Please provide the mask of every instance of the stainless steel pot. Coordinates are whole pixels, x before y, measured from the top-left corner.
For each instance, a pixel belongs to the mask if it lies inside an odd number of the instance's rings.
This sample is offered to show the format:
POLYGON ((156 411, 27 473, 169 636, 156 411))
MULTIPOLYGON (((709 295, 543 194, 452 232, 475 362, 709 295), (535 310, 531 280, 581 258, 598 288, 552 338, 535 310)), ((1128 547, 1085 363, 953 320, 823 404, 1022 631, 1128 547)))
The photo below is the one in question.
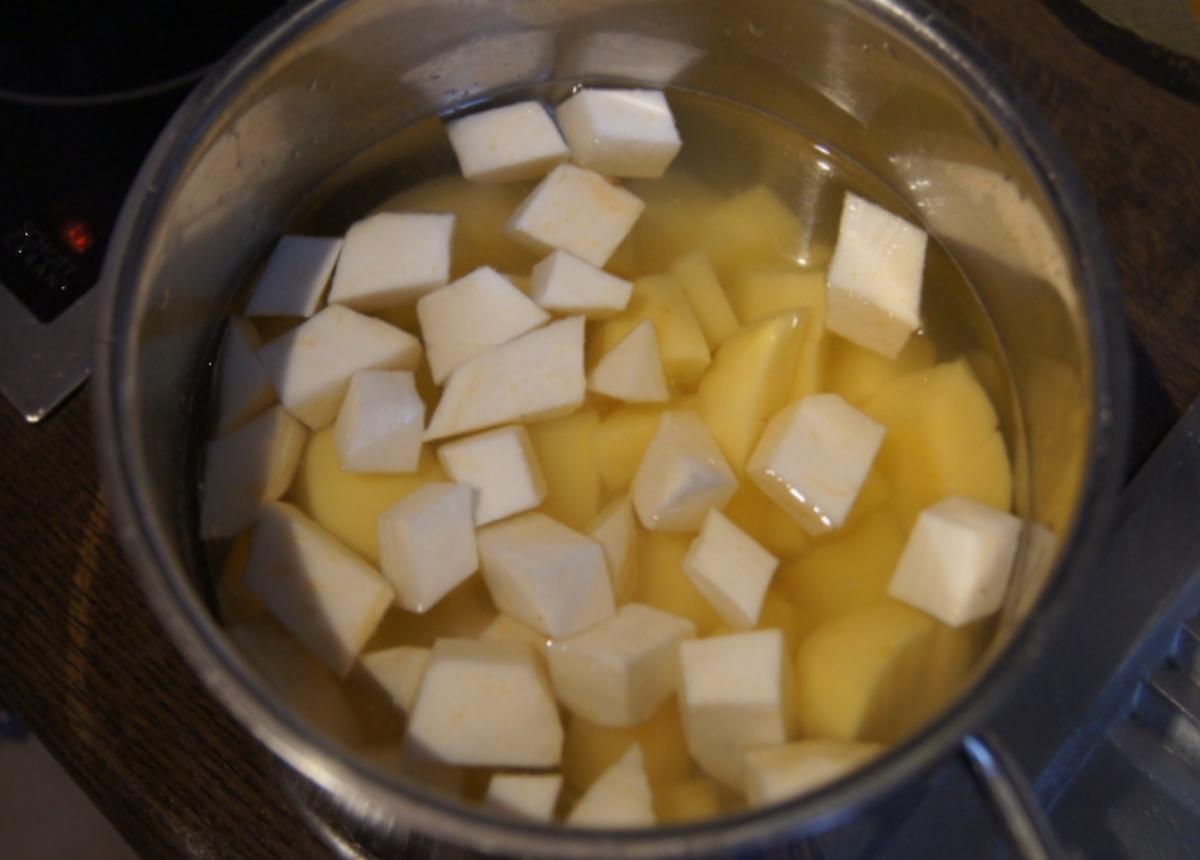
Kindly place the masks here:
POLYGON ((1087 580, 1089 556, 1107 532, 1124 451, 1127 365, 1116 284, 1097 219, 1060 147, 1028 105, 974 47, 926 8, 904 0, 394 0, 316 1, 279 13, 200 84, 163 133, 127 198, 106 262, 94 399, 106 486, 120 537, 166 630, 210 689, 334 814, 381 844, 401 844, 412 831, 477 849, 554 857, 688 855, 761 846, 803 836, 863 810, 964 745, 1030 850, 1036 850, 1036 823, 1017 815, 1023 805, 978 734, 1027 669, 1039 659, 1047 631, 1069 621, 1071 593, 1087 580), (1016 396, 1000 402, 1004 428, 1014 457, 1019 511, 1058 535, 1053 565, 1026 551, 988 659, 969 690, 931 724, 859 773, 787 804, 695 825, 629 833, 588 833, 500 820, 374 770, 311 731, 272 695, 229 645, 211 613, 194 537, 193 484, 187 464, 198 443, 197 380, 233 291, 303 195, 355 156, 411 122, 525 84, 564 88, 576 81, 682 87, 734 100, 807 128, 882 178, 919 211, 968 276, 1005 349, 1016 396))

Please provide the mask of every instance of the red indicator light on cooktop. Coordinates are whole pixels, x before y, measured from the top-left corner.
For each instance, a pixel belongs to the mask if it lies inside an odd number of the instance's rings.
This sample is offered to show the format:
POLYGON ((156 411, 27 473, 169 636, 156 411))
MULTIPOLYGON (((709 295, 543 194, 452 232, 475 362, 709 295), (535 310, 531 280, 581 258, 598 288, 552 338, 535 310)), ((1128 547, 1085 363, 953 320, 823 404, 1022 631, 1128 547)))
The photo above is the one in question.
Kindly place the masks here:
POLYGON ((62 238, 70 249, 77 255, 81 255, 91 248, 95 240, 93 232, 87 222, 80 219, 72 219, 64 223, 62 230, 62 238))

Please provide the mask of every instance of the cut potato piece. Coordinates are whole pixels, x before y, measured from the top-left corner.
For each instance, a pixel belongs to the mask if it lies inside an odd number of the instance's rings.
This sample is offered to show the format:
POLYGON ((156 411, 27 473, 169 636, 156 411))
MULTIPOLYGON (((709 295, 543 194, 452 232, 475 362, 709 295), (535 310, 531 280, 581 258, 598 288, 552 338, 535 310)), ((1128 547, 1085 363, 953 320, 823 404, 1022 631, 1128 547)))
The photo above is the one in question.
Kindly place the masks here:
POLYGON ((419 614, 427 612, 443 597, 479 568, 472 511, 472 491, 467 485, 430 483, 413 492, 381 514, 378 521, 381 569, 396 591, 397 601, 402 608, 419 614))
POLYGON ((672 262, 671 272, 680 284, 689 302, 711 350, 715 351, 738 327, 738 320, 710 262, 703 253, 695 252, 672 262))
POLYGON ((572 716, 568 721, 564 751, 563 770, 570 788, 576 792, 582 792, 610 767, 634 744, 640 745, 645 755, 645 765, 650 782, 655 785, 674 783, 686 779, 691 769, 691 762, 684 739, 678 710, 673 701, 667 702, 647 720, 631 728, 612 728, 600 726, 578 716, 572 716))
POLYGON ((537 775, 531 774, 496 774, 490 780, 484 802, 486 807, 517 817, 532 821, 551 822, 561 789, 563 780, 560 774, 537 775))
POLYGON ((629 192, 594 172, 568 164, 562 164, 553 169, 521 204, 504 227, 507 234, 536 252, 547 253, 556 249, 564 250, 597 267, 603 267, 630 231, 644 208, 643 202, 629 192))
POLYGON ((605 487, 609 493, 622 493, 629 489, 645 451, 656 432, 662 412, 661 408, 654 406, 628 405, 618 407, 600 422, 596 429, 594 440, 597 466, 605 487))
POLYGON ((569 826, 603 828, 628 828, 652 826, 656 821, 653 806, 653 799, 641 748, 635 744, 592 784, 573 808, 566 821, 569 826))
POLYGON ((785 560, 796 557, 808 549, 812 540, 801 526, 779 506, 765 495, 751 481, 743 481, 735 494, 723 509, 723 513, 736 525, 760 543, 776 557, 785 560))
POLYGON ((797 715, 803 735, 848 741, 892 742, 911 728, 912 699, 921 679, 922 668, 929 658, 938 623, 926 614, 891 599, 846 611, 818 624, 804 639, 796 655, 797 715))
POLYGON ((546 481, 546 494, 541 506, 543 512, 576 530, 584 529, 594 520, 598 512, 601 487, 594 442, 599 420, 594 410, 582 410, 572 414, 531 425, 528 430, 536 457, 546 481))
POLYGON ((816 546, 781 569, 778 575, 779 584, 796 602, 817 619, 824 620, 845 612, 883 600, 887 595, 888 584, 904 546, 904 536, 888 510, 879 510, 848 531, 816 546))
POLYGON ((251 322, 243 318, 234 318, 229 321, 221 350, 218 371, 216 436, 221 436, 242 425, 269 407, 275 400, 274 390, 257 356, 261 343, 258 333, 251 322))
POLYGON ((351 549, 373 564, 379 564, 378 532, 377 521, 384 511, 422 486, 446 479, 431 451, 423 451, 416 471, 410 474, 354 474, 341 470, 334 442, 333 426, 311 435, 303 450, 288 499, 351 549))
POLYGON ((680 149, 682 144, 666 99, 662 92, 653 90, 583 89, 556 107, 555 115, 570 148, 572 160, 583 167, 608 176, 635 178, 660 178, 680 149))
POLYGON ((788 402, 791 385, 804 342, 805 322, 801 313, 790 311, 770 316, 742 329, 727 339, 717 352, 699 387, 700 413, 713 437, 736 472, 740 473, 770 418, 788 402))
POLYGON ((767 589, 779 561, 716 509, 709 509, 701 532, 691 544, 683 562, 684 571, 700 593, 711 603, 726 624, 735 630, 748 630, 757 624, 767 589))
POLYGON ((653 324, 663 368, 671 384, 685 388, 695 386, 710 361, 710 354, 703 331, 678 281, 669 275, 656 275, 637 279, 634 283, 633 294, 625 311, 602 323, 596 328, 589 351, 589 357, 593 366, 641 323, 648 320, 653 324))
POLYGON ((753 750, 746 754, 746 798, 753 807, 780 802, 812 791, 853 771, 882 751, 882 745, 822 739, 802 741, 779 747, 753 750))
POLYGON ((406 213, 380 212, 357 222, 347 231, 334 274, 328 300, 331 305, 339 304, 362 312, 411 303, 427 293, 447 283, 450 269, 451 239, 456 220, 453 214, 406 213))
POLYGON ((647 319, 638 325, 599 360, 589 375, 588 386, 590 390, 626 402, 666 402, 670 397, 653 324, 647 319))
POLYGON ((936 362, 936 351, 931 341, 919 335, 914 335, 894 360, 840 337, 830 337, 828 369, 826 378, 828 390, 840 395, 853 405, 860 406, 890 382, 899 377, 931 367, 936 362))
POLYGON ((776 629, 683 642, 680 646, 680 707, 688 748, 695 760, 708 775, 738 791, 743 785, 744 754, 755 748, 778 745, 787 742, 790 719, 790 672, 783 634, 776 629))
POLYGON ((464 177, 477 182, 497 183, 536 179, 567 159, 569 154, 567 147, 553 120, 542 105, 535 101, 525 101, 469 115, 446 123, 446 131, 464 177))
POLYGON ((702 820, 716 816, 721 810, 720 789, 716 783, 706 779, 695 779, 687 781, 654 787, 655 812, 659 822, 666 824, 679 824, 702 820))
POLYGON ((632 505, 626 495, 614 500, 600 513, 587 530, 589 537, 601 544, 604 551, 615 602, 619 606, 632 598, 638 587, 638 532, 632 505))
POLYGON ((245 312, 248 317, 310 317, 318 310, 343 245, 342 238, 313 237, 294 235, 283 235, 273 250, 248 302, 245 312))
POLYGON ((409 723, 406 745, 441 763, 477 767, 556 767, 561 761, 563 732, 552 694, 531 649, 517 642, 441 639, 434 645, 409 723))
POLYGON ((417 392, 413 372, 365 370, 354 373, 334 426, 334 441, 342 468, 349 472, 406 473, 415 471, 420 461, 425 405, 417 392))
POLYGON ((581 316, 550 324, 485 352, 458 368, 450 377, 425 434, 425 440, 435 440, 515 421, 550 418, 570 412, 582 403, 585 393, 583 358, 584 321, 581 316))
POLYGON ((769 188, 759 185, 725 200, 715 207, 699 227, 700 245, 716 269, 722 283, 730 284, 736 270, 753 264, 792 263, 802 249, 803 230, 797 219, 769 188))
POLYGON ((694 623, 700 636, 706 635, 720 625, 720 617, 712 606, 689 579, 682 566, 690 543, 689 536, 652 532, 640 539, 639 565, 640 569, 640 585, 636 598, 639 602, 672 614, 687 618, 694 623))
POLYGON ((396 595, 378 573, 292 505, 276 501, 264 509, 255 528, 245 570, 245 584, 298 640, 339 676, 346 675, 396 595))
POLYGON ((259 351, 259 358, 280 400, 289 412, 313 430, 320 429, 334 420, 354 373, 361 370, 378 369, 413 370, 420 362, 422 351, 420 343, 414 336, 384 322, 355 312, 339 305, 330 305, 301 325, 267 344, 259 351))
POLYGON ((292 483, 307 434, 302 425, 281 407, 273 407, 233 432, 209 442, 205 455, 203 493, 201 502, 200 533, 203 538, 233 537, 253 525, 263 504, 279 499, 292 483))
POLYGON ((718 194, 686 173, 672 172, 657 181, 633 181, 628 184, 629 189, 647 204, 645 211, 635 226, 633 236, 638 264, 641 272, 661 272, 670 269, 672 262, 695 248, 699 240, 701 227, 708 215, 721 202, 718 194))

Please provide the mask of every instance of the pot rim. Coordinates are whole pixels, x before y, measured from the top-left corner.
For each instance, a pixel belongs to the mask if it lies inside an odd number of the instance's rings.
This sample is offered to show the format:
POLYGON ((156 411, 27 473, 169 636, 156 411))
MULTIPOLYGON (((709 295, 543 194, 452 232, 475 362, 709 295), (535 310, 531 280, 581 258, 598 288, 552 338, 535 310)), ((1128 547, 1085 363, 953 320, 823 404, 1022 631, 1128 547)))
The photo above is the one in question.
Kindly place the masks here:
POLYGON ((992 716, 1040 656, 1048 634, 1062 622, 1094 551, 1106 535, 1121 482, 1128 434, 1129 372, 1118 282, 1097 215, 1063 147, 1030 103, 981 51, 943 17, 916 0, 843 0, 855 13, 868 18, 939 68, 995 123, 1041 187, 1063 229, 1091 343, 1093 412, 1089 458, 1077 509, 1057 565, 1037 603, 1004 651, 941 716, 858 772, 793 801, 697 823, 631 831, 583 830, 509 820, 422 791, 417 785, 345 756, 334 742, 309 729, 266 688, 228 642, 189 580, 148 494, 137 423, 136 344, 129 336, 141 306, 134 285, 160 211, 192 150, 241 87, 294 40, 342 5, 342 0, 315 0, 274 14, 213 69, 184 101, 148 155, 123 205, 102 270, 92 402, 102 476, 119 540, 161 625, 212 694, 276 756, 354 811, 377 820, 381 813, 401 829, 415 825, 429 836, 480 850, 567 858, 616 854, 632 857, 712 853, 774 843, 828 827, 857 814, 917 775, 933 768, 992 716))

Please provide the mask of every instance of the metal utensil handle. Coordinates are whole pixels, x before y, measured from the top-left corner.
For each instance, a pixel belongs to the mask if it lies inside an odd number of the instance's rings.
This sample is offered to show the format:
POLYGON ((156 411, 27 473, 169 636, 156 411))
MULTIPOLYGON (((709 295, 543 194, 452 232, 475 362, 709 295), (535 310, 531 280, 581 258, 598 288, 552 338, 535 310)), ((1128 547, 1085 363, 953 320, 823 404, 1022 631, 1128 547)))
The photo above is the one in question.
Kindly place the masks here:
POLYGON ((1012 757, 996 737, 986 733, 968 735, 963 739, 962 750, 974 777, 1004 833, 1007 843, 1015 855, 1026 860, 1061 860, 1065 855, 1032 789, 1012 757))

